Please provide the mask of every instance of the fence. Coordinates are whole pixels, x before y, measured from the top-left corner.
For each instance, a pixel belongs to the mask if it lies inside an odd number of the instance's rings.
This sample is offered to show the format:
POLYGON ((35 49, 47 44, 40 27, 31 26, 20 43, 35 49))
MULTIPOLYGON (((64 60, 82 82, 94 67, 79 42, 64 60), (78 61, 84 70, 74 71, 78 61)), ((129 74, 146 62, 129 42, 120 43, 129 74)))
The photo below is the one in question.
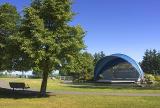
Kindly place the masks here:
POLYGON ((73 79, 73 77, 71 76, 59 76, 59 79, 65 81, 72 81, 73 79))

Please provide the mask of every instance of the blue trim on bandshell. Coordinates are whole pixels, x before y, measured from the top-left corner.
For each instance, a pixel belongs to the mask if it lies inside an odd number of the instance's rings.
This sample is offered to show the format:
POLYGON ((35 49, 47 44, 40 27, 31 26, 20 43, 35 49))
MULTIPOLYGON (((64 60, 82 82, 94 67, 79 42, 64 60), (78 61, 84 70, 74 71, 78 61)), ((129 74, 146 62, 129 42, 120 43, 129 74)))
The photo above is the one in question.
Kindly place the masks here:
POLYGON ((126 55, 122 54, 113 54, 109 56, 107 56, 98 61, 98 63, 96 65, 94 73, 94 79, 96 80, 98 76, 101 72, 101 71, 108 62, 112 61, 117 58, 123 59, 124 60, 128 63, 132 65, 137 71, 139 74, 139 78, 137 79, 143 79, 144 78, 144 74, 143 71, 138 63, 130 57, 126 55))

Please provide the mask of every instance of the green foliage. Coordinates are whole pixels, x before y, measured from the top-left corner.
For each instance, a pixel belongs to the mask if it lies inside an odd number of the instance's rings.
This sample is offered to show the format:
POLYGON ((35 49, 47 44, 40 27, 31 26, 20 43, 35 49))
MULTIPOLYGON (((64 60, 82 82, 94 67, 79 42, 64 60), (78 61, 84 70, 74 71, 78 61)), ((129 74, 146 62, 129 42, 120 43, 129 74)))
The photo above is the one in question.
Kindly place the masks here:
POLYGON ((143 60, 141 64, 141 66, 144 72, 150 74, 160 74, 160 53, 158 52, 154 49, 152 50, 146 50, 145 54, 143 58, 143 60))
POLYGON ((45 27, 49 29, 50 30, 54 31, 60 28, 65 25, 70 21, 71 21, 74 14, 71 10, 71 6, 72 2, 69 0, 33 0, 31 6, 34 8, 39 11, 39 15, 44 21, 45 27))
POLYGON ((149 74, 145 74, 144 78, 145 78, 146 83, 150 85, 155 83, 155 77, 153 75, 149 74))
POLYGON ((44 68, 47 68, 49 72, 53 70, 54 64, 57 63, 56 56, 56 55, 58 51, 58 47, 56 43, 55 42, 55 36, 50 32, 46 30, 45 30, 43 22, 43 20, 39 18, 38 14, 37 16, 37 11, 33 8, 26 8, 24 11, 24 18, 22 21, 22 25, 20 29, 21 33, 17 36, 12 38, 14 39, 20 44, 21 48, 22 51, 29 56, 32 60, 33 64, 32 69, 33 67, 34 71, 44 71, 44 68), (51 64, 49 65, 46 67, 46 64, 51 64))
POLYGON ((15 55, 16 54, 15 51, 17 50, 14 46, 13 41, 9 39, 10 36, 14 36, 17 33, 18 29, 19 18, 20 18, 18 13, 15 7, 7 3, 5 4, 0 5, 0 70, 11 70, 11 69, 13 66, 13 62, 15 58, 14 54, 15 55))
POLYGON ((42 5, 42 0, 32 0, 31 4, 31 8, 32 7, 37 10, 39 10, 42 5))
POLYGON ((158 82, 160 82, 160 76, 155 76, 155 80, 158 82))
POLYGON ((75 76, 73 77, 77 80, 82 80, 84 81, 89 80, 93 78, 94 64, 94 59, 92 55, 90 53, 86 52, 81 52, 83 53, 80 53, 75 57, 71 59, 71 62, 66 62, 61 69, 61 72, 65 72, 66 73, 62 73, 60 74, 65 74, 75 76))
POLYGON ((6 4, 0 5, 0 34, 1 38, 0 36, 1 40, 0 38, 1 41, 5 41, 5 38, 9 36, 14 34, 17 30, 17 23, 19 19, 19 16, 15 7, 7 3, 6 4))
POLYGON ((94 64, 96 65, 98 61, 106 56, 102 50, 101 52, 97 53, 94 54, 94 64))
POLYGON ((42 72, 38 71, 34 72, 33 70, 32 75, 33 73, 33 78, 42 78, 42 72))
POLYGON ((43 73, 42 74, 43 78, 41 88, 41 92, 44 96, 46 91, 48 74, 54 70, 58 69, 63 68, 64 64, 66 63, 70 64, 74 61, 76 61, 74 59, 85 47, 83 40, 85 33, 81 26, 71 26, 68 24, 72 19, 74 13, 71 10, 71 4, 72 4, 70 0, 33 0, 31 4, 31 7, 25 9, 24 12, 24 16, 20 24, 19 34, 18 32, 15 36, 11 36, 10 38, 13 42, 17 43, 17 46, 15 45, 18 50, 17 51, 18 55, 19 55, 15 61, 18 63, 16 60, 20 61, 21 64, 23 61, 27 61, 27 64, 20 65, 19 68, 17 64, 16 68, 19 69, 24 70, 29 68, 34 70, 32 71, 37 72, 43 73))
POLYGON ((93 57, 90 53, 85 52, 83 53, 82 54, 80 58, 79 65, 76 67, 79 67, 79 79, 82 80, 87 81, 85 80, 90 80, 94 77, 93 76, 94 71, 93 73, 94 69, 94 61, 93 63, 94 58, 93 57))
POLYGON ((72 19, 74 14, 71 8, 72 2, 69 0, 33 0, 30 7, 25 9, 23 14, 23 18, 21 21, 15 7, 9 4, 5 4, 0 6, 0 70, 17 70, 24 71, 32 69, 35 72, 42 73, 43 77, 42 83, 41 90, 44 94, 46 90, 48 74, 54 70, 63 68, 65 63, 71 64, 75 62, 75 58, 85 47, 83 40, 85 33, 80 25, 76 26, 71 26, 68 24, 72 19))

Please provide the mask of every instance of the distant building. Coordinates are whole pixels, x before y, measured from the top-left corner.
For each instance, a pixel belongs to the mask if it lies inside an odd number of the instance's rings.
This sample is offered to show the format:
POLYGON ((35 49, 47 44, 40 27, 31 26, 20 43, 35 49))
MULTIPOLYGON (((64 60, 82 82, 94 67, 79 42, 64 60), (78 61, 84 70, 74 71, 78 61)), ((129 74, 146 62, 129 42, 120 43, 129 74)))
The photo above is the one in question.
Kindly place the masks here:
MULTIPOLYGON (((4 70, 6 71, 0 71, 0 75, 1 74, 4 76, 17 77, 26 77, 24 78, 33 77, 37 77, 35 78, 39 77, 40 78, 42 73, 38 74, 40 73, 36 74, 34 74, 32 70, 28 71, 8 71, 4 70)), ((58 76, 59 75, 59 71, 57 70, 53 70, 50 75, 53 76, 58 76)))
POLYGON ((4 70, 6 71, 1 71, 0 73, 6 76, 17 77, 24 77, 28 78, 29 76, 33 76, 32 71, 22 71, 24 72, 20 71, 8 71, 4 70))

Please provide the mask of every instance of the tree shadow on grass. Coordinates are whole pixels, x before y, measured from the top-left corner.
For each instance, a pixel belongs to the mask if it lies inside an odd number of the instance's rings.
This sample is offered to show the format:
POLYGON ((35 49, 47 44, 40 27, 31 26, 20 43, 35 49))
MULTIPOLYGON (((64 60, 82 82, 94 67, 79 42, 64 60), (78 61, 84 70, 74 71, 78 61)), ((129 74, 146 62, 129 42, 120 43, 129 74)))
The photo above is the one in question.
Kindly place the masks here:
MULTIPOLYGON (((36 91, 26 90, 14 90, 14 91, 10 89, 4 88, 0 88, 0 98, 10 98, 15 99, 30 98, 41 98, 43 97, 39 95, 41 94, 39 93, 41 92, 36 91)), ((47 92, 45 97, 42 98, 48 98, 47 97, 51 96, 50 93, 51 92, 47 92)))

